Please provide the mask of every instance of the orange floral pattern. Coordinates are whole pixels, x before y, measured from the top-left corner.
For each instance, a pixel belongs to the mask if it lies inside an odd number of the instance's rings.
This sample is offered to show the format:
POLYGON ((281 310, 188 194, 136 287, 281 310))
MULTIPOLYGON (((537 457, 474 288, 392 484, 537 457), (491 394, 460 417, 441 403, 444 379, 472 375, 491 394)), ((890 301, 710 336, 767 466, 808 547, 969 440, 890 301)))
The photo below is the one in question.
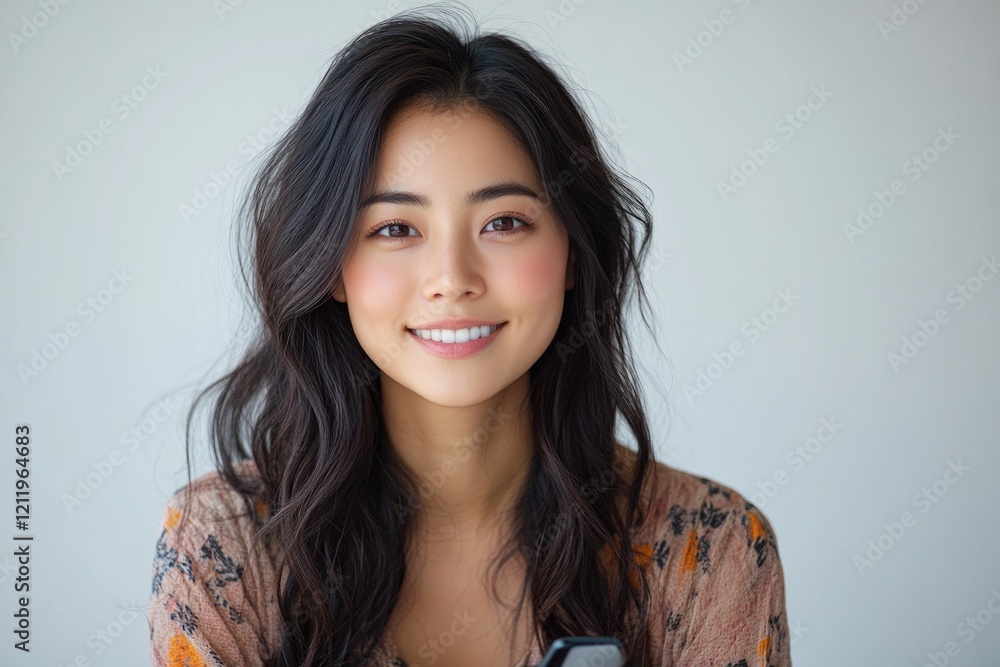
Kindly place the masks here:
POLYGON ((178 633, 173 635, 170 639, 170 644, 168 652, 168 663, 170 667, 204 667, 204 663, 189 639, 183 634, 178 633))

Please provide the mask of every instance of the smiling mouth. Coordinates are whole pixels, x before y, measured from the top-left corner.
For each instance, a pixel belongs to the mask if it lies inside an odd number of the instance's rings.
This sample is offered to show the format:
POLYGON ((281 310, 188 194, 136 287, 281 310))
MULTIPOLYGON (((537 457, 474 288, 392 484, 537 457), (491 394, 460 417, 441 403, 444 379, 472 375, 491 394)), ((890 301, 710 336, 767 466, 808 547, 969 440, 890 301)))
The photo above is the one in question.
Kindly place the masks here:
POLYGON ((463 343, 488 337, 506 325, 506 321, 498 325, 462 328, 458 329, 406 329, 410 334, 422 339, 449 344, 463 343))

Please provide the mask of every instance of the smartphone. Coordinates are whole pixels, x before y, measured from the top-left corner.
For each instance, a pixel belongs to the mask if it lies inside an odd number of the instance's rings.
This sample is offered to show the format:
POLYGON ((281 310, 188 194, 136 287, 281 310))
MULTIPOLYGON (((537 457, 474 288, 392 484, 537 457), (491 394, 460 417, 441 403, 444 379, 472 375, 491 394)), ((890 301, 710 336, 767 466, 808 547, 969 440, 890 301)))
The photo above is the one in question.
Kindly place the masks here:
POLYGON ((623 655, 620 642, 615 637, 563 637, 554 641, 538 667, 623 667, 623 655))

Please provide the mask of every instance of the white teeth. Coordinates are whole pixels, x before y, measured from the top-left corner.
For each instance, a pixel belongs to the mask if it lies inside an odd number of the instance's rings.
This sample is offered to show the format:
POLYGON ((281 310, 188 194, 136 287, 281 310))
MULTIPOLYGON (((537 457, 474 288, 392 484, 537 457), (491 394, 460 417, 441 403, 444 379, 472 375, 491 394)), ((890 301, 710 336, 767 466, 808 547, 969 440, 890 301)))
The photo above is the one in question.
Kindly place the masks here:
POLYGON ((433 329, 409 330, 422 338, 450 344, 457 343, 463 343, 483 337, 487 337, 497 330, 498 326, 492 326, 486 325, 484 326, 453 330, 449 329, 433 329))

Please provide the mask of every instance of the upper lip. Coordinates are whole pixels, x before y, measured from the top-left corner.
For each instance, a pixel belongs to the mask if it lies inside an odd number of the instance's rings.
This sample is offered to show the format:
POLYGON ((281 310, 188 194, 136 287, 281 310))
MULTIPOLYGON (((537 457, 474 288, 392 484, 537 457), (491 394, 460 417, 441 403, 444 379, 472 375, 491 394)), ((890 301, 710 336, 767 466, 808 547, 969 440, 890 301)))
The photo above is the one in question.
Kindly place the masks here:
POLYGON ((494 322, 464 318, 456 319, 444 319, 420 325, 409 327, 412 330, 451 329, 460 329, 474 327, 491 326, 503 324, 503 322, 494 322))

